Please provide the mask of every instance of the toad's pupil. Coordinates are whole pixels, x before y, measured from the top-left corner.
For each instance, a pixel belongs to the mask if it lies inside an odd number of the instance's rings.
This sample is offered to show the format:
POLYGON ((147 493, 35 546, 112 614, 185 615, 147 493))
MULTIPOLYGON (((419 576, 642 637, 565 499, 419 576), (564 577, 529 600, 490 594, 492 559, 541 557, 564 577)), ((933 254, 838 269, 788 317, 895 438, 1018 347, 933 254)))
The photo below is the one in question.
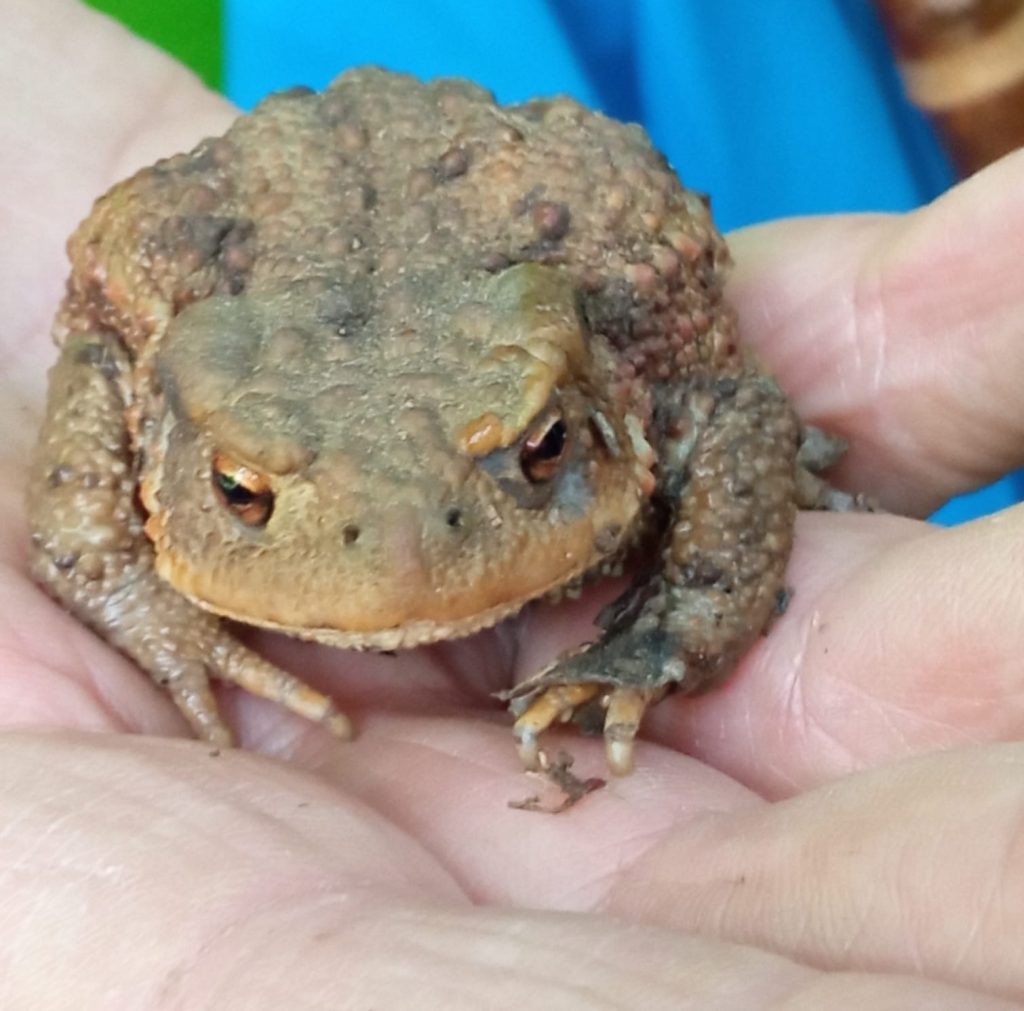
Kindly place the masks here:
POLYGON ((535 433, 523 445, 520 456, 520 463, 523 473, 529 481, 535 484, 550 481, 557 474, 568 439, 567 427, 560 416, 549 416, 547 426, 543 428, 538 425, 535 433))
POLYGON ((257 528, 263 527, 268 523, 274 509, 274 495, 270 488, 266 487, 261 476, 247 471, 243 467, 237 471, 214 466, 213 481, 216 492, 220 500, 233 514, 236 518, 248 527, 257 528))
POLYGON ((559 458, 564 448, 566 439, 566 425, 561 419, 551 425, 540 442, 531 452, 533 459, 540 461, 548 461, 559 458))
POLYGON ((218 487, 229 504, 235 506, 244 506, 252 504, 258 496, 256 492, 248 488, 237 480, 234 476, 216 471, 215 478, 218 487))

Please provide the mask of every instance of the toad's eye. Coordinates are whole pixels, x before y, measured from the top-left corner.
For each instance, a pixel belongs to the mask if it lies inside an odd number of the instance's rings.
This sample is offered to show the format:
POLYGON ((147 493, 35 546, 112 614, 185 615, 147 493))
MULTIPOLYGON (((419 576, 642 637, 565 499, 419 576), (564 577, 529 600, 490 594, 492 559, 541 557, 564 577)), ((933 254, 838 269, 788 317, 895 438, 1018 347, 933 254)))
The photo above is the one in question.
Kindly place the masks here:
POLYGON ((531 483, 542 483, 550 480, 556 475, 563 459, 568 442, 568 429, 559 411, 552 411, 543 416, 524 442, 520 455, 521 469, 531 483))
POLYGON ((218 498, 225 507, 246 526, 257 528, 265 526, 270 519, 274 506, 274 495, 266 478, 262 475, 220 453, 215 453, 212 464, 212 475, 213 485, 218 498))

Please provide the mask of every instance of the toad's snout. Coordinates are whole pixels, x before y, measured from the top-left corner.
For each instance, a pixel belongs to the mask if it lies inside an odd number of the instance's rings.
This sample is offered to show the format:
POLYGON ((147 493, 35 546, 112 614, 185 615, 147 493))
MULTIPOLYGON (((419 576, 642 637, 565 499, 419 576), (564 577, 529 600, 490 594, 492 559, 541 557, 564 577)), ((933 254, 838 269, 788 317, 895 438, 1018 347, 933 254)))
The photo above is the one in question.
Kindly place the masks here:
POLYGON ((340 531, 340 563, 371 568, 395 586, 410 592, 421 592, 441 583, 451 565, 453 555, 457 555, 468 538, 467 509, 459 504, 440 504, 428 509, 422 509, 411 503, 398 503, 380 507, 370 507, 346 520, 340 531))

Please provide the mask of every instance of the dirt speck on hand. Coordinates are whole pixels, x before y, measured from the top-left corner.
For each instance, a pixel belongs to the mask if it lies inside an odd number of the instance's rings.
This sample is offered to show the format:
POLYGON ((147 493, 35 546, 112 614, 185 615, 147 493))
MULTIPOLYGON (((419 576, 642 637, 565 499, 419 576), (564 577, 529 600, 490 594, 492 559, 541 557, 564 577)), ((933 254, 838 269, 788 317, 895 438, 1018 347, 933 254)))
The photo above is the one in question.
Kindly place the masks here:
POLYGON ((561 750, 553 763, 543 751, 540 756, 541 770, 530 775, 540 776, 546 783, 556 787, 558 794, 546 790, 545 796, 535 794, 520 800, 512 800, 508 802, 510 807, 514 809, 552 814, 559 814, 572 808, 587 795, 606 786, 606 780, 598 777, 580 778, 571 771, 574 761, 573 756, 561 750))

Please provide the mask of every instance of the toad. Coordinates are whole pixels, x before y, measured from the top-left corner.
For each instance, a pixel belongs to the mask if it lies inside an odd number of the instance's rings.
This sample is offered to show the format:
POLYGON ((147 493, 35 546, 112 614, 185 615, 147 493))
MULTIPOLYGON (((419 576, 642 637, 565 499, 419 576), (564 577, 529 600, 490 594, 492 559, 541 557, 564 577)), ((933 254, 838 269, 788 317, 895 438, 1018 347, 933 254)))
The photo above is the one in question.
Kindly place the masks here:
POLYGON ((167 688, 196 734, 220 746, 232 741, 210 689, 211 678, 230 681, 347 736, 350 723, 327 698, 236 641, 224 618, 346 648, 392 650, 475 633, 542 599, 630 565, 634 583, 599 617, 602 635, 510 692, 519 752, 531 767, 539 761, 539 737, 551 723, 571 718, 604 734, 611 771, 628 772, 643 710, 667 692, 697 693, 723 678, 777 612, 797 507, 845 502, 815 474, 837 457, 837 442, 805 432, 780 388, 742 352, 722 288, 729 255, 701 197, 685 189, 639 127, 620 124, 564 98, 501 108, 485 91, 458 79, 425 84, 379 69, 349 71, 322 94, 299 88, 272 96, 219 137, 141 171, 103 196, 69 242, 71 273, 54 328, 59 347, 29 493, 35 576, 58 600, 167 688))

